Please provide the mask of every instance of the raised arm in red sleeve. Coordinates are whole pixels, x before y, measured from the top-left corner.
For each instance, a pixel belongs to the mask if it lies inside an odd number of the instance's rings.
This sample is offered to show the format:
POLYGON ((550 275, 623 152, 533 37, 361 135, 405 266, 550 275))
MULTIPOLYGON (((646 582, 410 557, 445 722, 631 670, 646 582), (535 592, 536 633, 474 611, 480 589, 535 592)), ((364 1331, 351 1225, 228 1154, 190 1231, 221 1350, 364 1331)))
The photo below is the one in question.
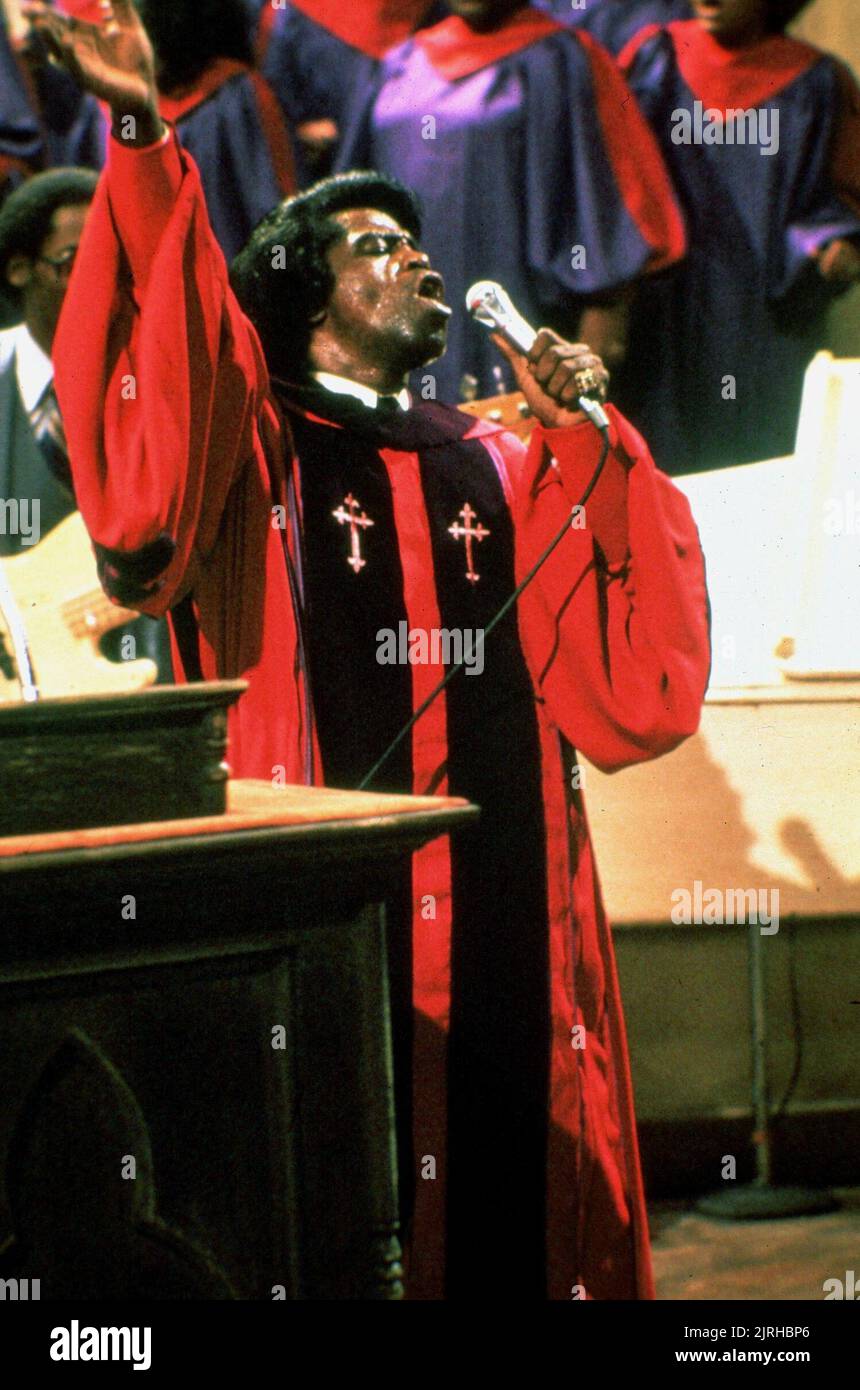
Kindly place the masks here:
POLYGON ((147 150, 132 150, 112 140, 109 160, 90 213, 54 345, 57 388, 65 425, 79 506, 94 542, 106 591, 150 614, 161 614, 194 586, 201 562, 215 544, 228 494, 241 471, 252 464, 257 424, 269 383, 258 339, 229 291, 225 261, 209 227, 197 169, 172 136, 147 150))

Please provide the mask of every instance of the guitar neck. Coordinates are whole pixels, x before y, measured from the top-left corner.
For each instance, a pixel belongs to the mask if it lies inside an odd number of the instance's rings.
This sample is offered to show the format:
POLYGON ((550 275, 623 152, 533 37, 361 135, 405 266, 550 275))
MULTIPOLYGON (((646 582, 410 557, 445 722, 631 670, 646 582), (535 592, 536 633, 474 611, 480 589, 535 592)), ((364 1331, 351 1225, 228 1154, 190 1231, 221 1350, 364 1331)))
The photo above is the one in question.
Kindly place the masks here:
POLYGON ((60 613, 71 633, 77 638, 90 637, 97 639, 105 633, 134 619, 139 615, 132 610, 114 605, 100 589, 94 589, 59 604, 60 613))

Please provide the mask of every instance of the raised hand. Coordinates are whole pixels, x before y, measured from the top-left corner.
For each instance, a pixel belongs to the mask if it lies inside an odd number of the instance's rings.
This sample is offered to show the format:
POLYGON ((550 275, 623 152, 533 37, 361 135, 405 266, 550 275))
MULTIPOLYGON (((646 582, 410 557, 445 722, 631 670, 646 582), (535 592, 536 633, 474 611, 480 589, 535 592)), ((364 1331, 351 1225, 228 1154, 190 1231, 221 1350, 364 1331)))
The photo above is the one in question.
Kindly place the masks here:
POLYGON ((21 7, 33 33, 43 40, 51 57, 71 74, 82 88, 110 105, 114 122, 114 132, 130 144, 148 144, 159 138, 162 128, 158 113, 153 50, 143 25, 131 0, 101 0, 102 19, 97 23, 88 23, 59 13, 41 0, 32 0, 21 7))
POLYGON ((601 359, 584 343, 568 343, 549 329, 543 328, 538 333, 533 346, 527 356, 516 351, 499 334, 493 334, 492 339, 511 364, 517 384, 536 418, 548 428, 560 428, 579 423, 586 417, 577 407, 578 396, 586 394, 605 399, 609 375, 601 359))

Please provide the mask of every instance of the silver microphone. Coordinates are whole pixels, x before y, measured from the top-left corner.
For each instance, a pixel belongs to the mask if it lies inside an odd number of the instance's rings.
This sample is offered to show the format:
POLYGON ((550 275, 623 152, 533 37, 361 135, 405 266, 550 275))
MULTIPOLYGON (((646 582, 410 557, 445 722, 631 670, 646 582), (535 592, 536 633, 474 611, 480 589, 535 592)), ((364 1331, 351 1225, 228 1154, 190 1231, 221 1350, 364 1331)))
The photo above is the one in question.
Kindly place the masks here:
MULTIPOLYGON (((493 281, 483 280, 474 283, 466 293, 466 306, 469 313, 475 320, 492 331, 500 333, 516 350, 525 355, 529 353, 537 337, 536 332, 515 308, 509 296, 502 286, 493 281)), ((583 394, 578 397, 578 406, 599 429, 609 429, 609 419, 599 400, 592 399, 589 395, 583 394)))
POLYGON ((515 308, 507 292, 497 283, 484 279, 473 284, 467 292, 466 305, 469 312, 476 320, 489 329, 501 333, 513 347, 523 354, 528 354, 534 344, 537 334, 515 308))

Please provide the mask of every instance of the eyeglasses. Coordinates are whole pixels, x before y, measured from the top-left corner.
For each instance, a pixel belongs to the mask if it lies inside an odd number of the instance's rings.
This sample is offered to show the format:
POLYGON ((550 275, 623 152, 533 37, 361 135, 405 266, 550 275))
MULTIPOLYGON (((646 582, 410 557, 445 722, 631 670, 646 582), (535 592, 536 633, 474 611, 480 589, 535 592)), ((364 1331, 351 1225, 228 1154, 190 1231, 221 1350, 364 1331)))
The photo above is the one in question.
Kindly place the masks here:
POLYGON ((66 277, 70 275, 77 253, 78 247, 70 247, 59 256, 54 258, 41 255, 35 258, 37 262, 43 263, 51 267, 61 277, 66 277))

